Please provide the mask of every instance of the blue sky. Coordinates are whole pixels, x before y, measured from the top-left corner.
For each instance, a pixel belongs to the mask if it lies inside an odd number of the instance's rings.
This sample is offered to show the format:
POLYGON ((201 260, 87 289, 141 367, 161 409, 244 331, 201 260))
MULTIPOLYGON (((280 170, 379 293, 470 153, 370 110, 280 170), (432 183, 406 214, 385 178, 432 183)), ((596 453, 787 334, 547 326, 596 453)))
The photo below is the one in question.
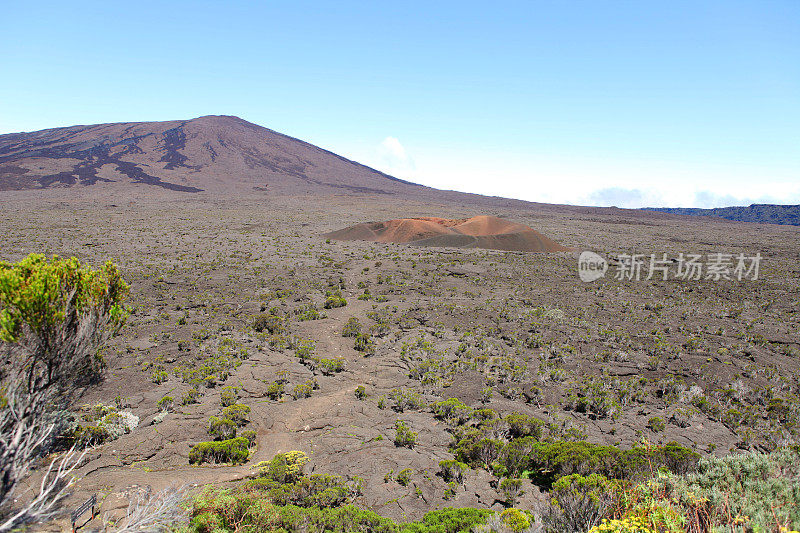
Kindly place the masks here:
POLYGON ((4 4, 0 38, 0 134, 87 123, 181 119, 210 114, 231 114, 308 141, 403 178, 438 187, 549 202, 637 207, 647 205, 712 207, 762 201, 800 204, 800 1, 595 1, 575 0, 512 2, 143 2, 16 2, 4 4))

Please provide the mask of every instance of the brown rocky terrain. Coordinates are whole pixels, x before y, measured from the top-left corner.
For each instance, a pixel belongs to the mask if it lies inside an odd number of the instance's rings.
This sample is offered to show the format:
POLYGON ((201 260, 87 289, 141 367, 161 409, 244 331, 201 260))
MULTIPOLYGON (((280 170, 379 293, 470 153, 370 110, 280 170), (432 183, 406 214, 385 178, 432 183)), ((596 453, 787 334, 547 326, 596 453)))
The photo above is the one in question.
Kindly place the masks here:
MULTIPOLYGON (((471 468, 453 495, 437 472, 439 460, 453 458, 453 428, 430 410, 430 404, 450 398, 504 415, 516 412, 540 418, 553 438, 629 447, 644 440, 657 444, 675 441, 704 455, 776 448, 797 441, 800 382, 800 240, 797 227, 738 223, 640 211, 543 205, 438 191, 402 182, 309 145, 233 118, 207 117, 195 121, 88 126, 0 137, 2 175, 0 259, 16 261, 33 252, 77 257, 93 266, 114 259, 131 285, 131 315, 121 333, 103 351, 108 366, 104 381, 86 389, 74 407, 76 419, 87 425, 98 403, 135 416, 139 424, 118 438, 90 448, 69 507, 96 492, 102 501, 100 518, 123 508, 130 489, 184 484, 229 486, 278 452, 301 450, 310 456, 309 471, 364 478, 364 492, 354 503, 398 519, 420 517, 425 511, 446 506, 503 507, 495 478, 485 468, 471 468), (608 276, 588 285, 577 278, 577 252, 538 254, 519 252, 373 242, 364 221, 414 219, 429 217, 406 234, 412 243, 422 227, 442 232, 460 226, 466 236, 522 226, 536 229, 567 248, 596 250, 612 261, 608 276), (722 253, 763 255, 759 280, 616 279, 614 259, 624 254, 722 253), (246 463, 189 465, 190 447, 210 439, 209 422, 231 398, 251 409, 241 430, 255 431, 255 445, 246 463), (404 421, 418 436, 413 448, 394 444, 396 421, 404 421), (324 236, 345 226, 361 227, 368 240, 325 240, 324 236), (360 326, 365 342, 343 334, 354 318, 360 326), (280 327, 262 327, 257 317, 276 317, 280 327), (396 473, 411 468, 409 484, 397 483, 396 473), (339 294, 347 304, 328 307, 329 294, 339 294)), ((527 478, 519 506, 532 509, 543 496, 527 478)), ((508 434, 499 423, 498 439, 508 434)))

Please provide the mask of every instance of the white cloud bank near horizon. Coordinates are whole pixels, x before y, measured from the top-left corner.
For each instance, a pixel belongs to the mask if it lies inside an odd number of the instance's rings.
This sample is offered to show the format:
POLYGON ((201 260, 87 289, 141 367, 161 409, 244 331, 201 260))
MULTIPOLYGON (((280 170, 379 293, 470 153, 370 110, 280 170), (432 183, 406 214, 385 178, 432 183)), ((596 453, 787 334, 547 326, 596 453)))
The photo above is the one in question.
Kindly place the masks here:
POLYGON ((355 159, 393 176, 432 187, 539 202, 578 205, 630 208, 653 207, 690 207, 707 208, 749 205, 755 203, 784 204, 800 204, 800 176, 792 176, 791 170, 783 169, 730 168, 720 165, 698 163, 695 169, 690 164, 643 160, 618 162, 575 158, 559 158, 536 154, 521 158, 519 154, 460 153, 454 150, 410 149, 395 136, 387 136, 381 143, 363 150, 355 159), (773 172, 774 178, 753 177, 773 172))

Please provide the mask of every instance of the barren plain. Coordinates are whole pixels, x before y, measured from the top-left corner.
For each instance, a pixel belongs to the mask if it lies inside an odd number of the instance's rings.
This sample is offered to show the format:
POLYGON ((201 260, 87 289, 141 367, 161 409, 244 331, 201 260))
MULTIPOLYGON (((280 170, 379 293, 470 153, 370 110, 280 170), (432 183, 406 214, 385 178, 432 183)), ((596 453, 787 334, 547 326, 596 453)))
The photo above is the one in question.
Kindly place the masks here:
MULTIPOLYGON (((363 478, 363 491, 354 503, 398 519, 415 519, 434 508, 476 506, 501 509, 503 497, 490 470, 472 468, 455 491, 438 475, 440 461, 454 458, 454 429, 429 405, 455 397, 471 408, 534 416, 546 422, 545 431, 555 438, 621 446, 674 441, 704 455, 722 455, 739 450, 771 450, 797 441, 800 340, 800 243, 797 227, 750 224, 624 210, 524 204, 464 197, 457 201, 353 191, 284 195, 255 190, 248 194, 190 193, 137 184, 113 189, 77 185, 71 188, 4 192, 1 198, 0 260, 17 261, 32 252, 76 257, 93 265, 115 260, 131 286, 131 315, 120 334, 104 350, 107 369, 104 381, 85 390, 74 410, 78 418, 101 403, 135 415, 139 422, 131 431, 91 449, 68 507, 96 492, 102 501, 100 518, 120 512, 131 489, 189 484, 227 486, 252 474, 257 463, 294 449, 309 455, 308 471, 363 478), (487 214, 528 226, 576 252, 532 253, 412 246, 400 244, 326 240, 322 234, 368 221, 416 217, 466 218, 487 214), (612 259, 622 254, 761 253, 759 280, 617 280, 613 263, 606 277, 591 284, 577 279, 577 253, 589 249, 612 259), (250 458, 242 465, 189 464, 190 448, 209 438, 209 420, 233 401, 248 408, 239 430, 255 432, 250 458), (412 447, 393 443, 398 420, 418 435, 412 447)), ((534 507, 543 495, 528 478, 518 507, 534 507)), ((496 439, 508 438, 509 428, 498 423, 496 439)))

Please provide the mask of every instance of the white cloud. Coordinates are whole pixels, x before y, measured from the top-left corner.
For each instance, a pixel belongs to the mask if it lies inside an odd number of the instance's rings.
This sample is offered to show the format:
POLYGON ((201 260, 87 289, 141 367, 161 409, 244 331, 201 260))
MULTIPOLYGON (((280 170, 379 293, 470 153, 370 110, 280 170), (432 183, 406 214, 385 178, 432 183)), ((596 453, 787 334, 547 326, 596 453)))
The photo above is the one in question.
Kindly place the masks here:
POLYGON ((394 137, 389 136, 382 141, 381 146, 386 155, 397 159, 406 160, 408 157, 405 149, 398 139, 394 137))
POLYGON ((414 161, 408 154, 405 148, 396 137, 388 136, 379 145, 377 151, 379 169, 401 178, 411 178, 416 168, 414 161))
MULTIPOLYGON (((794 192, 788 191, 784 194, 780 196, 767 195, 735 196, 728 194, 718 194, 712 191, 703 190, 695 193, 694 207, 708 208, 734 206, 745 206, 753 204, 797 204, 800 200, 800 192, 794 192)), ((778 187, 773 188, 778 190, 778 187)))
POLYGON ((355 149, 349 147, 338 152, 396 177, 437 188, 542 202, 577 205, 616 206, 623 208, 662 207, 713 207, 761 203, 800 204, 800 188, 797 177, 790 172, 777 169, 703 165, 645 160, 619 161, 575 156, 563 157, 474 148, 470 150, 446 145, 432 145, 409 139, 410 147, 394 136, 386 136, 382 141, 366 140, 355 149))
POLYGON ((590 205, 602 206, 607 207, 614 206, 624 208, 638 208, 646 205, 657 206, 661 205, 663 202, 661 195, 653 191, 644 191, 634 188, 630 189, 621 187, 610 187, 592 191, 588 197, 590 205))

